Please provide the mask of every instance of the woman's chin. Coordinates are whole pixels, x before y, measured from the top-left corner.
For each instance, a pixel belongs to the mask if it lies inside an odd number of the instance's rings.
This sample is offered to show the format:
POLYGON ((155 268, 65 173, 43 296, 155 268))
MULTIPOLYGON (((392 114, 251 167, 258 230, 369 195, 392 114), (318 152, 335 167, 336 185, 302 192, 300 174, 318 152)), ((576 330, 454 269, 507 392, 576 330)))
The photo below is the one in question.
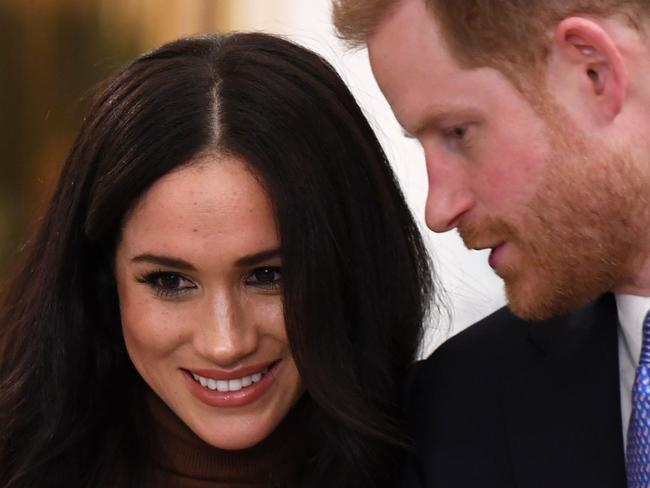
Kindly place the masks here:
POLYGON ((213 447, 218 449, 235 451, 248 449, 253 447, 260 443, 270 436, 276 428, 279 422, 254 425, 242 419, 242 421, 234 421, 230 428, 209 429, 201 425, 195 429, 190 426, 195 434, 202 440, 213 447))

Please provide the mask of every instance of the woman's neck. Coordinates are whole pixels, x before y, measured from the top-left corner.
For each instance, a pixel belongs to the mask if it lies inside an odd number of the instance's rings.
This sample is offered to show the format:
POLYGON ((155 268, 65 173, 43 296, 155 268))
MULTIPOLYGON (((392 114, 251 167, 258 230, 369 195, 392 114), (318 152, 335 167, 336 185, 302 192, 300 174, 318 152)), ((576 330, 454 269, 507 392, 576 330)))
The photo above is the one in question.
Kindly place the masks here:
POLYGON ((287 485, 299 468, 300 439, 299 412, 292 411, 275 430, 271 435, 255 446, 246 449, 233 451, 215 448, 202 440, 183 422, 179 419, 155 393, 149 390, 147 397, 147 404, 152 416, 157 448, 153 455, 154 472, 157 479, 168 479, 174 487, 223 487, 240 485, 266 487, 287 485))

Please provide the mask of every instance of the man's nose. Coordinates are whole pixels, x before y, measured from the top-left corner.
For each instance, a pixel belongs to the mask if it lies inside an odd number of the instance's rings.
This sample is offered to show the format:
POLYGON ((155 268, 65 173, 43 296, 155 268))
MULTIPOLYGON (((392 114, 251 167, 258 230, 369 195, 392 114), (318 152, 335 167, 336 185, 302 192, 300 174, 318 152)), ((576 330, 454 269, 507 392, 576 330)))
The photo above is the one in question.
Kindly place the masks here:
POLYGON ((435 232, 441 233, 454 229, 458 224, 461 217, 475 205, 475 196, 469 185, 469 178, 467 172, 458 162, 451 160, 446 161, 427 155, 426 160, 429 186, 425 210, 425 221, 428 227, 435 232))
POLYGON ((255 351, 257 347, 258 333, 256 327, 236 291, 222 291, 214 295, 206 305, 203 319, 195 338, 195 346, 201 355, 218 366, 226 368, 235 365, 241 360, 255 351))

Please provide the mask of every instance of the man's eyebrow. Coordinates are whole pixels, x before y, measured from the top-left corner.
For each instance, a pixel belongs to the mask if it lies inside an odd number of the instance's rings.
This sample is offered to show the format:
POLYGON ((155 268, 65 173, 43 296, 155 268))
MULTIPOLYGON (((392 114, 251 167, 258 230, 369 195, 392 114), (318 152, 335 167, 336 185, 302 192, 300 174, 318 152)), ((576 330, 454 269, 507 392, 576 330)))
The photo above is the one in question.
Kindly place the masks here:
POLYGON ((235 263, 236 266, 243 267, 252 266, 260 263, 264 261, 278 257, 281 255, 281 248, 273 248, 275 249, 264 250, 257 253, 245 256, 238 259, 235 263))
POLYGON ((168 256, 145 253, 145 254, 138 255, 131 259, 132 262, 137 263, 149 263, 189 271, 196 271, 196 268, 190 263, 181 259, 168 256))

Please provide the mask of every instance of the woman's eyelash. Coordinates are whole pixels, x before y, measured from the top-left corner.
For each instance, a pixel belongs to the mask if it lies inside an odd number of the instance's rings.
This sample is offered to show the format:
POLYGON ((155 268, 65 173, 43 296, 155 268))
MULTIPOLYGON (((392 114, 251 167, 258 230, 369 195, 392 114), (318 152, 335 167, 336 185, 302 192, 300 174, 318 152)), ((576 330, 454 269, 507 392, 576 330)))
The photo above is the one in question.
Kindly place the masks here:
MULTIPOLYGON (((177 272, 160 270, 144 274, 136 279, 140 283, 145 284, 151 288, 157 296, 168 298, 181 296, 192 291, 196 286, 193 281, 177 272)), ((245 285, 264 290, 272 291, 280 288, 281 284, 281 268, 277 266, 264 266, 252 270, 246 277, 244 281, 245 285)))
POLYGON ((173 297, 182 295, 197 287, 193 282, 179 273, 161 270, 146 274, 138 278, 138 282, 146 284, 152 288, 156 295, 163 297, 173 297))

